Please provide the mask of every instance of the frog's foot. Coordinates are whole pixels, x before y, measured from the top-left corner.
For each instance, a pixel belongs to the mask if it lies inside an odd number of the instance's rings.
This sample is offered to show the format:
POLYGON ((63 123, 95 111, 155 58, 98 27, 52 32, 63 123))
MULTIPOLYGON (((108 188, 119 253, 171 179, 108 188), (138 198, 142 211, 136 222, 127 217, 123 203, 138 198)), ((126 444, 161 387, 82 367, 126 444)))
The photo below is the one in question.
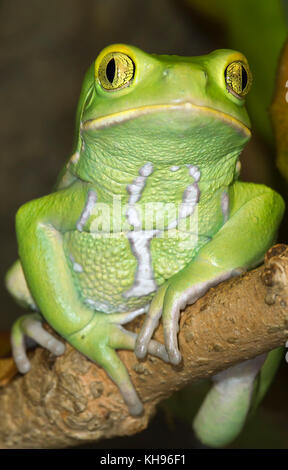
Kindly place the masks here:
POLYGON ((158 291, 153 299, 145 321, 136 343, 135 353, 138 358, 143 358, 147 353, 149 342, 158 324, 160 318, 162 313, 164 336, 165 346, 168 354, 169 360, 173 365, 178 365, 181 361, 182 357, 178 347, 178 342, 177 337, 179 329, 179 321, 180 313, 186 306, 194 303, 208 291, 208 289, 231 277, 240 274, 233 270, 221 274, 203 282, 197 282, 193 284, 193 280, 191 280, 191 286, 187 287, 187 279, 183 279, 181 275, 176 275, 164 284, 158 291))
POLYGON ((127 370, 125 366, 118 356, 114 349, 114 344, 112 348, 108 345, 101 345, 93 355, 94 359, 90 356, 94 361, 102 367, 118 387, 123 399, 127 406, 130 414, 133 416, 138 416, 142 414, 143 410, 143 405, 131 381, 127 370))
POLYGON ((41 316, 38 314, 28 314, 20 317, 14 324, 12 328, 11 336, 12 354, 17 367, 20 373, 25 374, 30 370, 31 365, 26 353, 25 340, 25 336, 30 338, 57 356, 63 354, 65 349, 64 344, 55 338, 43 328, 41 316))
MULTIPOLYGON (((137 342, 138 335, 135 333, 129 331, 120 326, 117 326, 110 336, 110 340, 109 342, 110 346, 116 349, 123 349, 134 350, 137 342)), ((170 362, 164 345, 154 340, 150 340, 147 347, 147 352, 154 356, 159 358, 166 362, 170 362)))
MULTIPOLYGON (((158 325, 161 315, 163 319, 164 337, 165 344, 169 359, 172 364, 177 365, 181 362, 181 355, 178 347, 177 336, 179 329, 179 322, 180 310, 186 307, 188 299, 184 292, 181 296, 177 295, 172 286, 168 282, 160 288, 152 301, 151 306, 137 340, 136 344, 135 353, 138 358, 142 358, 146 356, 148 349, 148 345, 154 332, 158 325)), ((201 296, 200 292, 197 298, 201 296)), ((197 300, 195 295, 195 301, 197 300)))
POLYGON ((204 444, 211 447, 222 447, 228 444, 235 439, 240 432, 244 424, 248 413, 250 409, 256 377, 264 363, 267 355, 263 354, 253 359, 240 363, 225 370, 213 377, 214 384, 208 393, 193 423, 194 430, 199 440, 204 444))
MULTIPOLYGON (((131 415, 136 416, 140 415, 143 410, 143 405, 132 383, 128 372, 125 366, 117 354, 116 349, 123 349, 134 350, 136 341, 137 335, 124 329, 121 325, 115 323, 111 323, 107 315, 96 313, 91 320, 86 326, 72 334, 67 338, 69 342, 92 361, 101 366, 118 387, 123 399, 127 406, 131 415)), ((148 346, 148 351, 152 354, 168 362, 168 357, 164 346, 152 340, 148 346)))
MULTIPOLYGON (((136 416, 142 413, 143 409, 143 406, 137 394, 131 381, 125 366, 118 357, 114 350, 115 349, 123 349, 134 350, 137 338, 137 334, 127 331, 123 327, 116 325, 112 325, 115 327, 110 331, 109 338, 109 352, 102 353, 104 357, 101 361, 101 364, 112 379, 118 386, 125 402, 127 404, 130 414, 136 416)), ((169 358, 163 345, 153 340, 151 340, 148 345, 148 352, 153 355, 169 363, 169 358)))

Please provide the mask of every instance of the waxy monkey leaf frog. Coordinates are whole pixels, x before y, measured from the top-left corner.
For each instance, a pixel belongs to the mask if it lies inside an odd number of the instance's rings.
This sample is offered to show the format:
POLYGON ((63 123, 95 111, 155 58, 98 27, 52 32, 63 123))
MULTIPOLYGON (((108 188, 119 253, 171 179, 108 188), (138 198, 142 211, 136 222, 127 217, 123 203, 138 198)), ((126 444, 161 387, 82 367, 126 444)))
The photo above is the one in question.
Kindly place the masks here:
MULTIPOLYGON (((177 337, 180 311, 203 295, 209 288, 258 264, 274 241, 284 208, 282 198, 267 186, 239 182, 240 162, 239 155, 250 138, 250 123, 244 104, 251 82, 251 73, 246 59, 241 53, 230 50, 218 50, 200 57, 188 57, 148 54, 132 46, 117 44, 103 49, 87 72, 84 80, 77 111, 75 144, 72 154, 59 176, 53 193, 22 205, 16 215, 16 228, 20 257, 7 274, 7 287, 17 301, 35 311, 19 318, 12 328, 13 356, 20 372, 26 373, 30 367, 24 340, 25 335, 57 355, 62 354, 65 347, 42 327, 43 318, 75 348, 103 368, 117 385, 132 415, 139 415, 144 409, 125 367, 117 355, 116 349, 132 349, 139 359, 150 353, 176 366, 181 360, 177 337), (147 316, 138 336, 122 326, 141 314, 147 316), (165 341, 164 346, 151 338, 159 321, 163 322, 165 341)), ((222 445, 237 435, 247 414, 255 379, 265 360, 265 355, 234 367, 217 375, 213 386, 195 420, 195 428, 202 441, 212 445, 222 445)))

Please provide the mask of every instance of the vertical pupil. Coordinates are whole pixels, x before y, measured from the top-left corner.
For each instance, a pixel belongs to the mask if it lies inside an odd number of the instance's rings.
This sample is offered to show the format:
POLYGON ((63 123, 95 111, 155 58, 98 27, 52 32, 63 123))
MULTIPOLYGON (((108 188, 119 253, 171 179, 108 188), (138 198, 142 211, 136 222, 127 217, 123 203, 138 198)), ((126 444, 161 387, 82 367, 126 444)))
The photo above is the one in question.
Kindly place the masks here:
POLYGON ((108 80, 112 85, 115 76, 115 72, 116 68, 115 59, 113 58, 108 62, 106 70, 106 75, 108 80))
POLYGON ((242 91, 245 90, 246 86, 247 86, 248 78, 247 73, 244 67, 242 65, 241 71, 242 69, 242 91))

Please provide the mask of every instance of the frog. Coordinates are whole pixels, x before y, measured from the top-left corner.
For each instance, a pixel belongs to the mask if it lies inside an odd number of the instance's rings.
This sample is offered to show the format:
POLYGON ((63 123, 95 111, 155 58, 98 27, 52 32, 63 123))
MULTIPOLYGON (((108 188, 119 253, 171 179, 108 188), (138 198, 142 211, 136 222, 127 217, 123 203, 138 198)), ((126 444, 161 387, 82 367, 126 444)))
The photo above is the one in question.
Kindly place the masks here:
MULTIPOLYGON (((220 49, 205 55, 193 57, 149 54, 136 47, 120 43, 104 47, 85 74, 77 110, 73 150, 63 168, 51 193, 23 204, 16 213, 16 229, 19 257, 7 273, 6 284, 8 290, 18 303, 32 311, 17 319, 12 328, 11 337, 13 356, 20 373, 27 373, 31 366, 27 353, 27 337, 57 356, 63 354, 65 346, 42 325, 45 321, 72 346, 103 369, 117 386, 130 414, 135 417, 143 415, 143 404, 117 351, 121 349, 134 351, 138 360, 145 360, 148 353, 176 367, 183 361, 178 344, 179 318, 186 305, 192 305, 211 288, 258 265, 269 247, 274 243, 284 210, 284 202, 279 194, 265 185, 240 181, 240 155, 251 136, 251 125, 244 101, 251 87, 252 76, 247 59, 241 52, 228 49, 220 49), (141 315, 145 317, 138 335, 122 326, 141 315), (164 345, 152 338, 159 322, 163 325, 164 345)), ((256 381, 269 361, 269 354, 264 354, 218 373, 214 378, 214 383, 194 421, 195 433, 204 444, 217 447, 231 441, 241 430, 248 414, 256 381)))

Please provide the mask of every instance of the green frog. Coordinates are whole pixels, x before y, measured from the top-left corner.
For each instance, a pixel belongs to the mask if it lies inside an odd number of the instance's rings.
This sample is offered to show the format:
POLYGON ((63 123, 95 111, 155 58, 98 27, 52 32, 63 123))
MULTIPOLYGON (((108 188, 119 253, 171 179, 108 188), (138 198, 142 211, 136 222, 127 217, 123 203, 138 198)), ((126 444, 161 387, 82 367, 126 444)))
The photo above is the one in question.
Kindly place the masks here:
MULTIPOLYGON (((117 385, 131 414, 137 416, 143 412, 143 405, 116 350, 132 349, 140 360, 150 353, 175 366, 182 361, 177 339, 180 311, 206 293, 209 288, 258 264, 274 241, 284 210, 283 199, 268 186, 239 182, 240 165, 239 155, 251 136, 249 119, 245 106, 245 97, 251 86, 251 73, 246 59, 239 51, 219 50, 200 57, 188 57, 148 54, 135 47, 116 43, 102 50, 86 73, 77 110, 74 150, 60 174, 53 193, 22 205, 16 214, 16 229, 20 258, 7 273, 7 288, 18 302, 35 311, 19 318, 12 328, 12 343, 14 359, 21 374, 31 369, 24 342, 26 335, 58 356, 64 352, 64 345, 42 327, 44 319, 64 338, 79 351, 103 368, 117 385), (139 336, 122 327, 138 315, 146 315, 139 336), (161 320, 164 330, 164 345, 153 339, 153 333, 161 320)), ((231 368, 217 375, 213 387, 195 420, 196 433, 205 444, 217 446, 227 443, 240 431, 249 409, 255 381, 266 359, 264 355, 231 368)))

